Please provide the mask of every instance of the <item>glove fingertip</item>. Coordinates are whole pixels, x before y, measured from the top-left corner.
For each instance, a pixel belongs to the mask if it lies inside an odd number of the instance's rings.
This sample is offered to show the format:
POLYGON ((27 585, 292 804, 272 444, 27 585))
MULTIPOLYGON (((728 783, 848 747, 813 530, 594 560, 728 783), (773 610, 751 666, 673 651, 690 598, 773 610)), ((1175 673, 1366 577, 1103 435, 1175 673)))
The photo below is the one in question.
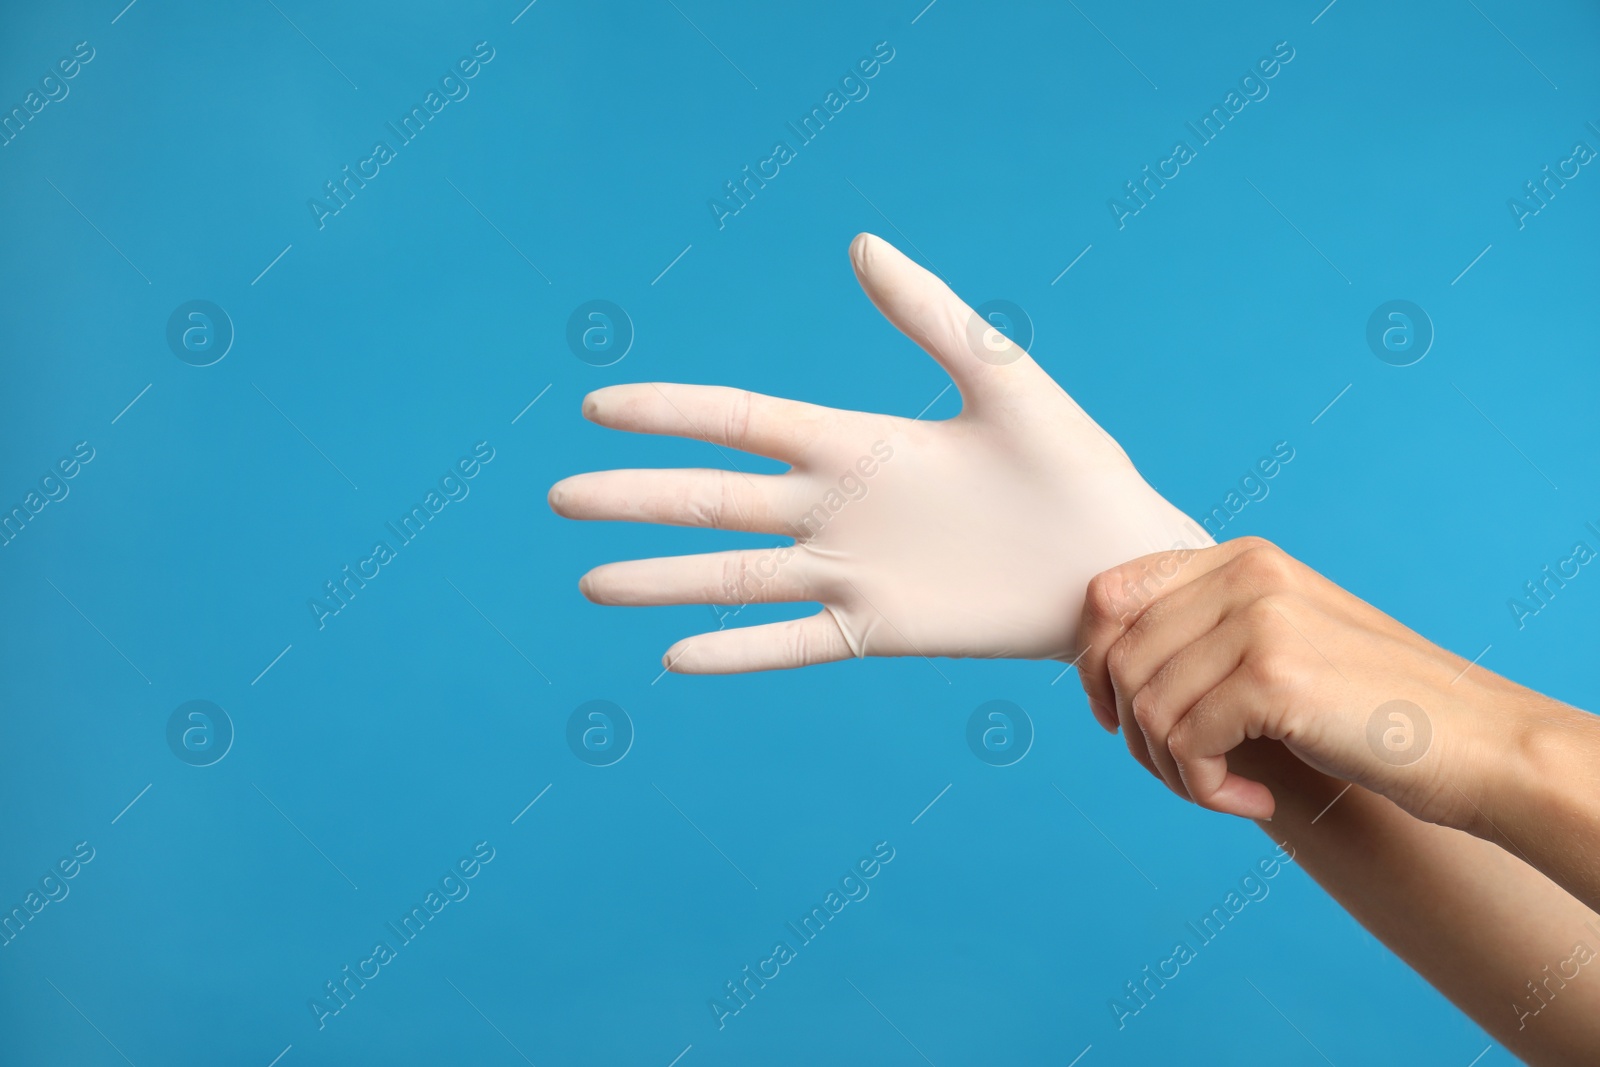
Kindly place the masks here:
POLYGON ((689 673, 683 662, 690 643, 687 639, 673 644, 662 656, 662 669, 676 673, 689 673))
POLYGON ((860 232, 852 241, 849 248, 849 254, 853 264, 858 271, 864 270, 867 261, 872 243, 880 239, 868 232, 860 232))

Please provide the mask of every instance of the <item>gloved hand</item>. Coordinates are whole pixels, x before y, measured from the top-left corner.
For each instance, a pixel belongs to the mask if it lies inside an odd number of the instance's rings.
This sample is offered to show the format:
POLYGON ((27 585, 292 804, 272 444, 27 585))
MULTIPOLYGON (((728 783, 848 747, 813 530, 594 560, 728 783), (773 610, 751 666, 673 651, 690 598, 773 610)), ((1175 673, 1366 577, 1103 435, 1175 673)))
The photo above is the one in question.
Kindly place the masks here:
POLYGON ((820 601, 822 611, 798 620, 717 631, 677 642, 664 655, 664 666, 683 673, 724 673, 796 667, 860 656, 1077 658, 1085 589, 1091 577, 1115 565, 1157 551, 1208 546, 1212 539, 1145 483, 1124 452, 1029 355, 983 321, 941 282, 881 239, 862 233, 849 248, 858 281, 882 314, 944 366, 963 396, 963 410, 951 420, 929 421, 819 407, 730 388, 648 383, 603 387, 584 398, 583 415, 601 425, 637 432, 687 436, 785 461, 792 469, 777 477, 716 470, 621 470, 582 474, 559 481, 548 493, 552 509, 569 518, 641 521, 752 531, 794 537, 794 545, 605 564, 580 579, 582 593, 599 604, 644 605, 820 601))

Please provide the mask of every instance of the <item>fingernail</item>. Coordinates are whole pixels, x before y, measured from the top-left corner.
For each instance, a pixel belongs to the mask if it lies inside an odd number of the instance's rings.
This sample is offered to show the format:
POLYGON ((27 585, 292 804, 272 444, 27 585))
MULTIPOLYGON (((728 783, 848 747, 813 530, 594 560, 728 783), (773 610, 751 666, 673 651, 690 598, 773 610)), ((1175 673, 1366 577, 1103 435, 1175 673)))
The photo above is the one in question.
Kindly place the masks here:
POLYGON ((583 417, 592 421, 595 417, 598 410, 598 404, 595 398, 595 394, 591 393, 585 396, 582 402, 581 412, 583 417))

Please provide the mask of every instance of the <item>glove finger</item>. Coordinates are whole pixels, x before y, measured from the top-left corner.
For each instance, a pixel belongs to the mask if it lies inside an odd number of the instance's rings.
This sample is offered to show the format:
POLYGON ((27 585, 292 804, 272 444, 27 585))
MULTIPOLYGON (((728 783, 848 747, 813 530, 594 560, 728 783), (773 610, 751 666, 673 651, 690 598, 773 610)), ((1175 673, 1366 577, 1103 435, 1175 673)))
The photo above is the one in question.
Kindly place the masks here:
POLYGON ((584 473, 561 480, 550 489, 548 497, 551 508, 562 516, 575 519, 662 523, 793 536, 792 527, 777 503, 788 494, 789 486, 782 483, 785 476, 753 475, 714 469, 633 469, 584 473))
POLYGON ((741 604, 815 600, 819 598, 813 587, 809 556, 791 546, 616 562, 597 567, 580 579, 580 589, 587 598, 599 604, 634 606, 690 604, 741 604))
POLYGON ((1028 354, 986 323, 943 282, 881 238, 865 233, 856 236, 849 249, 859 284, 881 313, 898 329, 928 352, 950 375, 968 404, 980 407, 986 397, 1031 380, 1042 373, 1028 354))
POLYGON ((824 437, 842 413, 833 409, 722 386, 702 386, 667 383, 630 383, 603 388, 586 395, 583 404, 583 416, 601 425, 626 431, 692 437, 740 451, 772 457, 792 464, 799 463, 813 444, 824 437))
POLYGON ((796 620, 718 631, 679 641, 670 648, 663 658, 663 666, 676 673, 699 674, 721 674, 794 668, 852 658, 853 653, 831 611, 825 608, 817 614, 796 620))

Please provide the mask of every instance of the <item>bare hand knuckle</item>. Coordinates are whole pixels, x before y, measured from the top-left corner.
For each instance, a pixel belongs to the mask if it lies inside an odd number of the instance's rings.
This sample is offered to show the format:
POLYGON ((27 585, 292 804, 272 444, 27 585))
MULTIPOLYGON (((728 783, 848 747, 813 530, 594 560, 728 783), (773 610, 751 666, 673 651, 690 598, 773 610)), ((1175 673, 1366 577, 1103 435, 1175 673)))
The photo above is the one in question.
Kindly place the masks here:
POLYGON ((1136 693, 1131 702, 1131 709, 1136 723, 1148 734, 1158 725, 1160 710, 1159 697, 1151 687, 1147 686, 1136 693))
POLYGON ((1194 755, 1194 740, 1193 731, 1187 719, 1176 724, 1168 734, 1166 741, 1167 750, 1181 771, 1194 755))
POLYGON ((1106 656, 1107 669, 1115 682, 1122 683, 1128 678, 1132 662, 1137 652, 1135 644, 1127 639, 1123 639, 1112 645, 1106 656))
POLYGON ((1248 601, 1240 610, 1240 616, 1256 641, 1262 641, 1273 635, 1285 625, 1276 600, 1266 595, 1248 601))
POLYGON ((1262 588, 1282 588, 1289 585, 1293 577, 1292 561, 1279 547, 1263 539, 1251 537, 1251 543, 1238 558, 1238 565, 1248 578, 1262 588))
POLYGON ((1102 572, 1091 579, 1086 589, 1085 604, 1085 616, 1092 628, 1099 630, 1107 629, 1118 620, 1120 612, 1120 581, 1117 570, 1102 572))
POLYGON ((1253 688, 1262 693, 1271 696, 1285 695, 1295 687, 1299 671, 1297 657, 1278 646, 1268 646, 1255 651, 1245 659, 1243 667, 1253 688))

